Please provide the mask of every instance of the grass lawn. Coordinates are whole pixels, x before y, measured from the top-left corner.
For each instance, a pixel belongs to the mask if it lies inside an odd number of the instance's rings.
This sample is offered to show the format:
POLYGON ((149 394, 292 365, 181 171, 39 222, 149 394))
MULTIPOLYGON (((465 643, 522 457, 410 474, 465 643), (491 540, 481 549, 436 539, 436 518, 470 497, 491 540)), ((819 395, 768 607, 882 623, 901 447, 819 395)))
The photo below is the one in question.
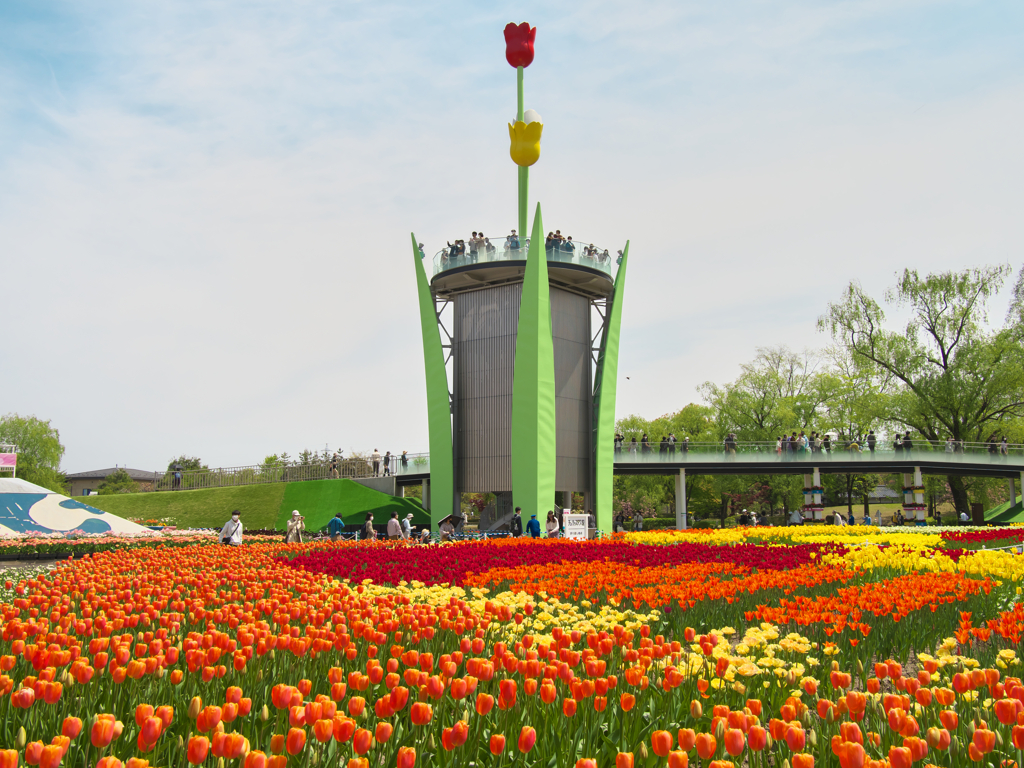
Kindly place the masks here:
POLYGON ((170 518, 171 523, 181 528, 221 528, 235 508, 241 510, 243 526, 247 529, 275 528, 287 483, 271 484, 209 489, 91 496, 80 499, 85 503, 121 517, 138 520, 170 518))

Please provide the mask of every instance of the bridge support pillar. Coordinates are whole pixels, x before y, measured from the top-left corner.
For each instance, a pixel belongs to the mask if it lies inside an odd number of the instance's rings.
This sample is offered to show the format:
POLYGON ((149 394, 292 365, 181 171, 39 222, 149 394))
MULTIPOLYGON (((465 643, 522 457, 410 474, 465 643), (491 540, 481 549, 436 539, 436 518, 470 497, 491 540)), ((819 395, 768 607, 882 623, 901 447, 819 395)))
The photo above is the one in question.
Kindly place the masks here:
POLYGON ((685 468, 680 468, 678 474, 675 478, 676 518, 676 526, 678 530, 685 530, 687 527, 687 510, 686 487, 685 468))
POLYGON ((430 502, 430 483, 428 479, 424 479, 422 483, 422 505, 426 510, 430 510, 431 507, 430 502))
MULTIPOLYGON (((1012 476, 1007 478, 1009 494, 1009 503, 1011 507, 1015 504, 1016 499, 1015 482, 1014 478, 1012 476)), ((1024 492, 1024 485, 1022 485, 1022 492, 1024 492)))

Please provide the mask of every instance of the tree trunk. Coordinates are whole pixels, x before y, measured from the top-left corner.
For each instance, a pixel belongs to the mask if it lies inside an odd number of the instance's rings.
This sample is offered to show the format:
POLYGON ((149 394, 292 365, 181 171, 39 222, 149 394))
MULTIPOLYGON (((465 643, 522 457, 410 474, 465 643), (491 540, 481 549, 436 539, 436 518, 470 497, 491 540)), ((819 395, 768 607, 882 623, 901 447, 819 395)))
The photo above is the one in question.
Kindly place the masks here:
POLYGON ((969 498, 962 478, 958 476, 947 476, 947 481, 953 500, 958 519, 961 514, 966 513, 969 517, 971 514, 969 498))
POLYGON ((869 500, 869 495, 865 492, 862 497, 863 503, 863 514, 865 518, 870 517, 869 500))
POLYGON ((848 520, 853 514, 852 494, 853 490, 853 475, 849 474, 846 474, 846 486, 847 494, 846 492, 848 511, 848 520))

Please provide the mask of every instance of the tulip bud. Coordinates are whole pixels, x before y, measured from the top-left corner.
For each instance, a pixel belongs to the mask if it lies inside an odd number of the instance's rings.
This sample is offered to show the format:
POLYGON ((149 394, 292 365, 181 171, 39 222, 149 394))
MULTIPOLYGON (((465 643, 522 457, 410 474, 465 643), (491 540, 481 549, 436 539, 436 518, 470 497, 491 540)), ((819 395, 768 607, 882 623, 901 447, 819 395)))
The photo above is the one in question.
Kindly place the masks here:
POLYGON ((225 768, 225 762, 223 757, 219 758, 218 757, 217 768, 225 768))
POLYGON ((702 706, 700 702, 696 700, 691 701, 690 708, 690 712, 691 716, 695 719, 700 719, 703 713, 702 706))
POLYGON ((833 724, 835 720, 834 709, 833 707, 829 707, 826 711, 825 719, 828 724, 833 724))
POLYGON ((839 664, 837 660, 833 660, 831 663, 831 670, 834 671, 839 671, 839 664))
POLYGON ((190 719, 196 720, 202 710, 203 706, 201 698, 196 695, 191 701, 187 710, 187 714, 190 719))
POLYGON ((765 749, 770 752, 773 748, 774 744, 774 740, 770 733, 766 737, 766 745, 765 749))
POLYGON ((715 728, 715 736, 716 740, 720 742, 724 740, 725 726, 725 719, 720 719, 717 724, 715 728))
POLYGON ((22 725, 19 729, 16 736, 15 745, 18 750, 24 750, 27 743, 27 734, 25 729, 22 725))
POLYGON ((260 717, 261 721, 265 722, 269 720, 270 715, 269 710, 267 705, 265 704, 262 708, 260 713, 260 717))
POLYGON ((862 678, 864 674, 864 667, 863 663, 861 659, 857 659, 857 665, 858 673, 862 678))
MULTIPOLYGON (((184 750, 185 746, 184 738, 180 735, 179 734, 178 741, 178 749, 180 750, 184 750)), ((190 739, 192 734, 190 732, 190 739)))
POLYGON ((639 749, 640 755, 642 761, 646 761, 649 756, 649 751, 646 744, 646 741, 642 742, 639 749))
POLYGON ((166 673, 166 669, 163 667, 158 667, 155 673, 155 675, 158 679, 162 679, 166 673))
POLYGON ((817 732, 814 728, 807 731, 807 741, 812 747, 817 745, 817 732))
POLYGON ((785 759, 785 761, 784 759, 780 768, 792 768, 788 759, 785 759))
POLYGON ((1004 744, 1004 741, 1000 730, 996 730, 995 733, 996 742, 998 747, 1002 748, 1004 744))

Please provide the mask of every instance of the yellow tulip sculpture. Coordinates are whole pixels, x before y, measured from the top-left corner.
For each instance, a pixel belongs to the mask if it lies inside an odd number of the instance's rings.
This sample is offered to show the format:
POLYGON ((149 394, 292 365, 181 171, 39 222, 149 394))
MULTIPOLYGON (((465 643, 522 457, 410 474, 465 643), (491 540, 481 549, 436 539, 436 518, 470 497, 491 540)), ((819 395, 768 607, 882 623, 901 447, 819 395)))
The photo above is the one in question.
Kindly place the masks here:
MULTIPOLYGON (((536 163, 540 156, 540 143, 543 125, 539 120, 530 120, 529 122, 519 121, 508 124, 510 140, 510 155, 513 161, 520 167, 529 167, 536 163)), ((526 115, 527 118, 540 118, 533 110, 529 110, 526 115)))

